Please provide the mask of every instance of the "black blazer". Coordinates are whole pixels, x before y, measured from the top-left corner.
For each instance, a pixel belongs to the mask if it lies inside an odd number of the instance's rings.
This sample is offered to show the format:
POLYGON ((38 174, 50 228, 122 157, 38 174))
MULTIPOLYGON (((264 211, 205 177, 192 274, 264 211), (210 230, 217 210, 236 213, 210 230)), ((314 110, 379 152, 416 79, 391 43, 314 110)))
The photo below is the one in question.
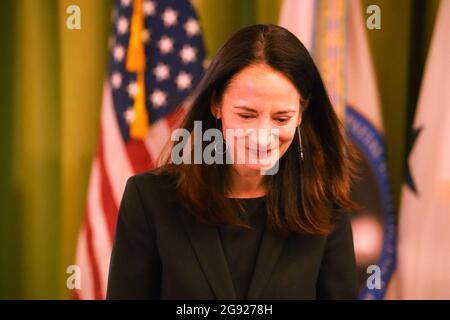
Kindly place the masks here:
MULTIPOLYGON (((148 172, 132 177, 128 180, 120 207, 110 264, 107 292, 107 299, 237 299, 232 280, 216 227, 201 222, 184 211, 176 197, 174 185, 169 177, 148 172)), ((336 223, 333 233, 328 236, 308 236, 296 234, 284 236, 266 231, 263 236, 253 276, 247 294, 248 299, 357 299, 356 271, 351 228, 347 213, 336 214, 336 223)))

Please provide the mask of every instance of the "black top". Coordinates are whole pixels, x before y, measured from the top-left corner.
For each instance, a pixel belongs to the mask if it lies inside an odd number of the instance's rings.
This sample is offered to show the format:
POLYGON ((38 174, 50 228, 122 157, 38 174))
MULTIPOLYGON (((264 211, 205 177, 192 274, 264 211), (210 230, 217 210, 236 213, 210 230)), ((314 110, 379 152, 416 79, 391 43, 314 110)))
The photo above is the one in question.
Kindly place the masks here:
POLYGON ((244 296, 248 299, 357 299, 357 277, 351 227, 348 214, 335 207, 329 209, 334 222, 334 230, 327 236, 310 236, 293 233, 286 235, 276 234, 265 228, 259 241, 256 233, 239 244, 249 241, 253 254, 246 259, 239 259, 245 252, 235 254, 238 244, 228 240, 226 229, 202 222, 185 210, 183 204, 176 196, 176 186, 172 177, 147 172, 128 179, 120 206, 110 262, 107 291, 107 299, 236 299, 244 296), (253 256, 258 242, 259 246, 258 254, 253 256), (223 246, 220 235, 225 235, 223 246))
POLYGON ((223 226, 218 226, 219 234, 236 293, 237 299, 243 299, 246 297, 248 288, 253 274, 256 260, 266 221, 266 203, 264 197, 250 199, 240 199, 245 208, 243 219, 253 229, 249 229, 241 227, 223 226))

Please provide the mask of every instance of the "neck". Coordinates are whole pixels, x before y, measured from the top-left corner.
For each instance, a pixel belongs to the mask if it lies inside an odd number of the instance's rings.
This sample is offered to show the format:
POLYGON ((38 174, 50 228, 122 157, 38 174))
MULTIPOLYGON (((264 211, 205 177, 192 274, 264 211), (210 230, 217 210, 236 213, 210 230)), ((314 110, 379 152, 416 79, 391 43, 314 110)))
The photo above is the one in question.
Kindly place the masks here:
POLYGON ((266 194, 266 189, 263 182, 264 182, 263 176, 261 175, 259 171, 242 173, 243 172, 238 172, 234 167, 230 171, 230 176, 231 188, 229 196, 232 198, 252 198, 261 197, 266 194))

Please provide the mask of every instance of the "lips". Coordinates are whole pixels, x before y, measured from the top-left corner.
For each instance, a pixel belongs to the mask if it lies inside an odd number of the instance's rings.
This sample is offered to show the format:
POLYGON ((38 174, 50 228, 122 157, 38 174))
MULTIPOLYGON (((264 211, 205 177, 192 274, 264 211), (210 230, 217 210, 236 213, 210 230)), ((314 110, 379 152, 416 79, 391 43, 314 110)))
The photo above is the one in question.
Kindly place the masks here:
POLYGON ((254 149, 246 148, 247 151, 252 155, 253 155, 259 159, 261 159, 268 158, 272 156, 272 155, 271 151, 275 149, 262 150, 264 149, 254 149))
POLYGON ((247 146, 245 146, 245 149, 251 152, 257 153, 255 152, 262 153, 266 152, 268 153, 278 148, 277 147, 277 146, 272 145, 270 148, 268 146, 267 149, 263 148, 251 148, 247 146))
POLYGON ((263 149, 257 149, 245 148, 249 151, 255 153, 261 153, 266 152, 268 153, 272 151, 274 149, 267 149, 269 150, 263 149))

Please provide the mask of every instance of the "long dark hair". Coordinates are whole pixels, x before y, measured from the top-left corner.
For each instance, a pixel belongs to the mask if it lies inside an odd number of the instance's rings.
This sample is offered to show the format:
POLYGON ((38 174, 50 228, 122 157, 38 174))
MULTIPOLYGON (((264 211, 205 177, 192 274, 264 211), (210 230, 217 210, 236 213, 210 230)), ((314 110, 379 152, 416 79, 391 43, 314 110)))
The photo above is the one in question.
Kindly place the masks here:
MULTIPOLYGON (((181 127, 189 131, 192 137, 195 121, 201 121, 203 130, 216 127, 216 121, 211 112, 211 103, 220 103, 224 92, 233 76, 248 66, 258 63, 264 63, 288 77, 298 90, 302 98, 301 104, 302 112, 301 134, 305 160, 301 161, 299 153, 299 139, 295 138, 284 155, 279 159, 279 169, 277 174, 264 177, 267 190, 267 223, 272 230, 317 235, 327 235, 332 229, 331 213, 334 208, 353 209, 355 205, 350 198, 350 184, 353 173, 352 160, 355 152, 345 139, 342 126, 335 113, 318 70, 304 45, 289 31, 279 26, 268 24, 259 24, 243 28, 237 32, 219 49, 192 95, 190 108, 181 127)), ((176 178, 178 196, 190 213, 207 222, 246 226, 237 214, 236 208, 242 208, 238 201, 226 197, 230 184, 227 164, 187 164, 175 165, 167 158, 164 165, 156 172, 172 174, 176 178)))

